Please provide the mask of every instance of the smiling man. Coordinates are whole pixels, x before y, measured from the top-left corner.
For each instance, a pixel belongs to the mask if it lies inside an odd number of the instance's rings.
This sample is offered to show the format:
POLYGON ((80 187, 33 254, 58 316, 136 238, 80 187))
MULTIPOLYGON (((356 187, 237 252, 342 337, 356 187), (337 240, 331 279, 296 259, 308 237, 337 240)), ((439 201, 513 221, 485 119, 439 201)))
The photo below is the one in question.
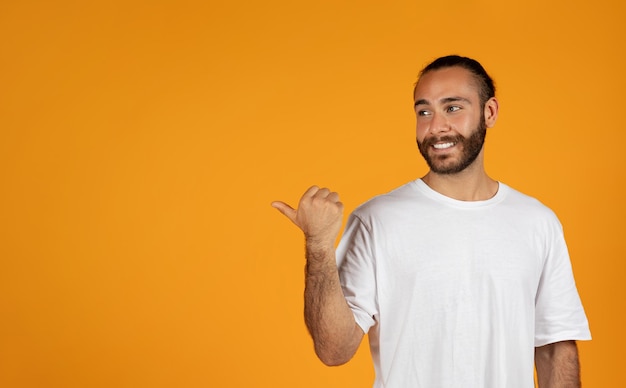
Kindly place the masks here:
POLYGON ((458 56, 438 58, 422 70, 414 91, 417 145, 430 169, 425 176, 372 199, 359 207, 350 215, 342 239, 335 251, 334 243, 341 227, 343 207, 336 192, 314 186, 304 193, 296 210, 280 200, 271 204, 304 231, 306 246, 305 317, 318 357, 328 365, 340 365, 351 359, 367 332, 376 373, 375 387, 529 388, 534 386, 533 369, 534 363, 540 388, 580 387, 576 340, 590 340, 587 320, 578 295, 561 226, 554 213, 539 202, 489 177, 485 171, 483 146, 487 130, 495 125, 499 111, 493 81, 476 60, 458 56))

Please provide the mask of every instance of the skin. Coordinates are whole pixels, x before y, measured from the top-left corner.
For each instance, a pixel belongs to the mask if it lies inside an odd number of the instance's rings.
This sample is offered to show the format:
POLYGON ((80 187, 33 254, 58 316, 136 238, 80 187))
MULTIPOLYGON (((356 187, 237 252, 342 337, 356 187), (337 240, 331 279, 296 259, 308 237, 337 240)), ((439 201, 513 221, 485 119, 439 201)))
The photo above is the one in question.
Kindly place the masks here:
POLYGON ((340 229, 343 217, 343 205, 339 200, 339 195, 327 189, 314 186, 306 191, 300 200, 297 210, 281 201, 272 202, 272 206, 276 208, 302 230, 305 236, 306 263, 305 272, 305 321, 314 342, 316 354, 326 365, 333 366, 340 365, 350 360, 358 348, 364 335, 363 331, 356 323, 352 312, 347 304, 342 291, 336 264, 334 244, 340 229))
MULTIPOLYGON (((433 71, 423 75, 416 86, 414 94, 416 117, 416 138, 419 143, 435 140, 435 144, 443 144, 447 141, 438 141, 441 137, 460 135, 468 139, 479 125, 482 114, 487 128, 494 127, 498 113, 498 101, 494 98, 489 99, 482 110, 476 84, 470 72, 460 67, 452 67, 433 71)), ((460 172, 452 174, 440 174, 431 170, 421 179, 433 189, 451 198, 467 201, 489 200, 497 191, 498 183, 487 175, 484 168, 484 148, 473 163, 460 172)), ((429 155, 444 166, 459 163, 463 153, 463 144, 457 143, 450 147, 443 149, 432 147, 428 150, 429 155)))
MULTIPOLYGON (((449 139, 469 139, 483 125, 487 128, 494 127, 498 114, 498 101, 492 97, 482 105, 478 91, 478 85, 470 72, 460 67, 450 67, 432 71, 422 75, 414 91, 416 118, 416 139, 418 144, 429 145, 420 152, 425 152, 431 161, 432 167, 422 180, 436 191, 451 198, 464 201, 476 201, 489 199, 495 195, 498 189, 498 182, 488 176, 484 167, 484 148, 480 149, 475 159, 459 172, 453 167, 462 165, 467 158, 467 142, 449 139)), ((350 360, 356 352, 365 334, 357 324, 342 292, 335 257, 335 244, 343 218, 343 207, 338 194, 327 189, 313 186, 304 193, 296 209, 281 201, 276 201, 271 204, 304 232, 306 244, 305 299, 305 321, 314 342, 316 354, 326 365, 340 365, 350 360)), ((577 349, 574 341, 564 341, 536 348, 535 358, 539 388, 580 387, 577 349)))
POLYGON ((541 388, 581 388, 580 371, 576 341, 562 341, 535 348, 535 362, 537 374, 538 386, 541 388))

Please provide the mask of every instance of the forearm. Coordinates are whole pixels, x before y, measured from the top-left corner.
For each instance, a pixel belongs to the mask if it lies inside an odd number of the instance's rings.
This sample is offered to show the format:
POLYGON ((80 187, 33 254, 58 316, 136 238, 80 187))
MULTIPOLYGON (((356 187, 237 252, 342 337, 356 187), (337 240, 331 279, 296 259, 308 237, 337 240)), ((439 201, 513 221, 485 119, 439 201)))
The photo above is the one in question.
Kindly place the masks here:
POLYGON ((348 361, 356 352, 364 334, 356 322, 343 294, 335 260, 334 244, 342 224, 343 205, 339 200, 339 195, 326 188, 321 189, 313 185, 302 196, 297 210, 282 201, 276 201, 271 204, 287 217, 303 231, 306 241, 306 248, 305 315, 306 324, 314 341, 316 354, 326 365, 339 365, 348 361))
POLYGON ((563 341, 535 348, 535 361, 539 388, 581 388, 580 375, 580 370, 578 358, 578 353, 575 341, 563 341))
POLYGON ((306 254, 307 258, 305 288, 305 322, 314 341, 316 354, 326 365, 339 365, 349 361, 357 350, 363 336, 363 332, 357 324, 343 294, 335 261, 334 249, 330 247, 321 248, 307 244, 306 254))

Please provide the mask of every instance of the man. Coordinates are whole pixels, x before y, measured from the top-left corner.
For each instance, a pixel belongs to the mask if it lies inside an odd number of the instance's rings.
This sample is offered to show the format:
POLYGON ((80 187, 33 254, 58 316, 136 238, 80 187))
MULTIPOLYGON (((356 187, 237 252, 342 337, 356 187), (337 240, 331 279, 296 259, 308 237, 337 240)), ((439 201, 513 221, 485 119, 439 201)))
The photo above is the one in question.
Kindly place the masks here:
POLYGON ((483 145, 487 129, 494 126, 499 111, 493 81, 477 61, 464 57, 448 56, 436 60, 422 70, 414 91, 417 147, 431 169, 425 176, 369 201, 357 208, 350 216, 337 250, 334 243, 341 227, 343 207, 336 192, 314 186, 304 192, 297 210, 280 201, 271 204, 303 230, 306 241, 305 320, 315 344, 316 355, 329 366, 347 362, 355 353, 365 333, 369 334, 371 351, 376 372, 375 387, 533 388, 533 360, 540 388, 580 387, 578 356, 575 341, 591 339, 587 321, 576 288, 560 222, 550 210, 538 202, 489 177, 485 171, 483 145))

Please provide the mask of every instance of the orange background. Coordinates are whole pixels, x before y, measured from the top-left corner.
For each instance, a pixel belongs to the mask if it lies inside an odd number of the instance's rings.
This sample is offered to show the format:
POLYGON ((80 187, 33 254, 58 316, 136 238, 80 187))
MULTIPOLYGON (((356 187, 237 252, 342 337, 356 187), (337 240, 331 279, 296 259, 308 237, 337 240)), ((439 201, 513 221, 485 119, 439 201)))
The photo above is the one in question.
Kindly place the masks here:
POLYGON ((499 87, 500 119, 487 138, 487 169, 493 177, 536 197, 556 211, 564 226, 579 287, 595 340, 580 344, 585 387, 623 387, 625 304, 623 231, 626 213, 624 177, 626 132, 624 122, 626 7, 621 0, 508 2, 479 0, 437 2, 352 0, 346 1, 113 1, 3 1, 0 5, 0 387, 368 387, 374 376, 366 345, 346 367, 326 368, 316 359, 302 319, 303 266, 301 233, 268 204, 276 198, 294 203, 311 184, 328 186, 340 193, 347 209, 426 173, 426 167, 415 147, 411 92, 419 68, 439 55, 455 53, 476 57, 491 72, 499 87))

